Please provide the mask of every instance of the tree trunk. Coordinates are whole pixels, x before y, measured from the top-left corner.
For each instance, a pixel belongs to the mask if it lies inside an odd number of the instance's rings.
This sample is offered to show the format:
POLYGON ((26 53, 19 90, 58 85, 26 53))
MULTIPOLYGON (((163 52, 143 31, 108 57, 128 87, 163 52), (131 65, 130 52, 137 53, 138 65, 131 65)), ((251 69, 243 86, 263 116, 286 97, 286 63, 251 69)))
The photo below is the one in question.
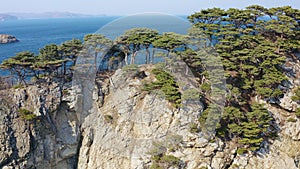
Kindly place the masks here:
POLYGON ((66 74, 67 69, 66 71, 67 68, 66 67, 67 62, 64 62, 63 64, 64 68, 62 69, 64 69, 63 76, 67 75, 66 74))
POLYGON ((128 65, 128 54, 129 53, 125 52, 125 64, 128 65))
POLYGON ((165 65, 167 65, 168 61, 167 63, 167 59, 169 59, 170 51, 168 51, 166 56, 165 59, 165 65))
POLYGON ((131 59, 130 65, 131 64, 135 64, 135 58, 137 54, 138 51, 136 51, 132 54, 131 59))
POLYGON ((189 70, 189 68, 186 64, 186 68, 185 75, 188 76, 189 70))
POLYGON ((149 48, 146 48, 146 61, 145 59, 146 64, 150 63, 150 55, 149 48))
POLYGON ((153 46, 152 53, 151 64, 155 63, 154 62, 154 58, 155 52, 156 51, 154 47, 153 46))

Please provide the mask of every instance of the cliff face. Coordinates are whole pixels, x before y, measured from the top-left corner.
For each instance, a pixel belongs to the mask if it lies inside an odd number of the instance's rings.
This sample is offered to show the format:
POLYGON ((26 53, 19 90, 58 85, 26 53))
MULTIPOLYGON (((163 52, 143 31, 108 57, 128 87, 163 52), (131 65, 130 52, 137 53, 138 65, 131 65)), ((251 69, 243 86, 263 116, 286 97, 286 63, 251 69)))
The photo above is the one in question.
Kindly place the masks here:
MULTIPOLYGON (((295 169, 299 168, 300 154, 300 121, 288 112, 279 107, 267 104, 269 110, 274 116, 280 127, 279 137, 269 145, 265 143, 265 147, 256 156, 248 154, 244 155, 238 155, 234 144, 217 139, 209 140, 199 132, 191 131, 191 124, 198 123, 198 118, 203 108, 202 103, 198 101, 184 102, 183 109, 176 109, 158 93, 148 93, 141 90, 145 81, 152 81, 154 76, 150 74, 151 67, 142 67, 137 71, 129 71, 117 70, 110 79, 99 80, 94 90, 92 108, 82 122, 79 118, 81 112, 75 112, 77 99, 69 87, 62 87, 56 84, 32 86, 26 88, 7 91, 2 91, 0 102, 0 114, 1 118, 0 125, 1 130, 0 139, 0 168, 53 168, 108 169, 115 168, 126 169, 131 168, 135 169, 154 168, 156 163, 163 168, 211 168, 215 169, 228 168, 234 169, 243 168, 252 169, 261 168, 280 169, 284 168, 295 169), (25 120, 19 109, 25 109, 36 115, 35 119, 25 120), (292 117, 297 121, 287 122, 292 117), (155 157, 162 156, 160 160, 155 157)), ((180 79, 184 81, 189 79, 180 79)))
POLYGON ((75 157, 77 150, 78 140, 78 129, 75 112, 69 110, 65 103, 60 103, 61 93, 58 85, 52 84, 49 86, 31 86, 26 88, 6 91, 5 94, 1 93, 0 112, 1 116, 1 136, 0 166, 4 168, 74 168, 76 159, 75 157), (29 120, 21 113, 21 109, 30 111, 31 113, 36 115, 36 118, 29 120))

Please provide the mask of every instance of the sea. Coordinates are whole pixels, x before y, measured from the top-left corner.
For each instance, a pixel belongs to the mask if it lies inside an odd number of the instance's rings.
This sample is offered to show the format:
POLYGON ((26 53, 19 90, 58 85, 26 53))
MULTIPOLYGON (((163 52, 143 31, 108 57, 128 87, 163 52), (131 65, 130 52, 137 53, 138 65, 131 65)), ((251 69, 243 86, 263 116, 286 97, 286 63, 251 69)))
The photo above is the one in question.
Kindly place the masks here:
POLYGON ((118 18, 119 17, 102 17, 98 18, 78 18, 56 19, 35 19, 17 20, 0 22, 0 34, 9 34, 14 36, 20 41, 16 43, 0 44, 0 62, 12 56, 16 55, 16 53, 24 51, 29 51, 33 52, 37 54, 40 48, 41 48, 47 44, 60 44, 66 40, 70 40, 74 38, 79 39, 83 39, 85 34, 95 33, 99 29, 108 23, 118 18))
POLYGON ((122 17, 123 16, 111 16, 87 18, 71 18, 49 19, 30 19, 7 21, 0 22, 0 34, 9 34, 14 36, 20 41, 16 43, 0 44, 0 64, 3 60, 16 55, 16 53, 24 51, 30 51, 38 54, 39 49, 48 44, 60 44, 68 40, 74 39, 74 38, 83 40, 84 35, 88 34, 97 33, 103 34, 109 38, 114 39, 128 29, 135 27, 146 27, 156 29, 162 32, 167 32, 186 33, 190 25, 186 19, 186 16, 175 16, 160 14, 147 13, 145 14, 141 14, 122 17))

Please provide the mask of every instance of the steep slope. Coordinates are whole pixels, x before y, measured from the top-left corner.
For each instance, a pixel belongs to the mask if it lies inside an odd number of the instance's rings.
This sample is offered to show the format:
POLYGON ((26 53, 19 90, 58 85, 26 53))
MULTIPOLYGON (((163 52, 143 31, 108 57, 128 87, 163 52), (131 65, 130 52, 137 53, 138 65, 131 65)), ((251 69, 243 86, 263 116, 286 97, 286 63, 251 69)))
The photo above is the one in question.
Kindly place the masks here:
POLYGON ((0 168, 74 168, 76 159, 75 157, 78 143, 78 129, 76 115, 74 111, 70 111, 65 103, 60 102, 61 95, 58 84, 30 86, 22 89, 13 89, 6 91, 1 91, 0 111, 1 119, 1 135, 0 168), (27 111, 27 114, 23 113, 27 111))
MULTIPOLYGON (((156 80, 151 71, 154 66, 140 66, 137 70, 117 70, 109 79, 97 79, 97 84, 94 88, 92 108, 82 122, 78 120, 81 112, 76 112, 76 97, 69 86, 63 87, 54 83, 26 87, 19 89, 13 89, 1 91, 0 108, 0 126, 1 130, 0 155, 0 168, 53 168, 108 169, 115 168, 122 169, 133 168, 137 169, 148 168, 184 168, 191 169, 198 168, 227 169, 245 168, 249 169, 264 168, 280 169, 284 168, 295 169, 299 168, 300 130, 300 120, 292 114, 272 105, 267 104, 269 110, 273 115, 280 127, 279 137, 270 144, 265 144, 263 149, 255 155, 248 154, 240 155, 236 153, 236 146, 231 142, 224 142, 217 138, 208 140, 199 129, 195 130, 195 125, 199 126, 198 119, 203 109, 203 105, 199 100, 183 101, 183 108, 176 108, 159 92, 147 92, 143 90, 144 83, 156 80), (294 121, 287 120, 292 117, 294 121), (26 109, 30 113, 24 113, 26 109)), ((189 81, 188 77, 180 77, 181 82, 189 81)), ((182 90, 182 83, 179 89, 182 90)))

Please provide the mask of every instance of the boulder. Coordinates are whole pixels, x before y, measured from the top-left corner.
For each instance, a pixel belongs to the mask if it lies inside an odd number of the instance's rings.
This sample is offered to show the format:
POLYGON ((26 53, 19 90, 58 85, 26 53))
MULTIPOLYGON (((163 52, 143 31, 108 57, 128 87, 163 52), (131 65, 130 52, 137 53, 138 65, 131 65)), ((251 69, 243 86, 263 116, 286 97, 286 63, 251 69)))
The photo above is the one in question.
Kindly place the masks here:
POLYGON ((2 43, 3 44, 17 42, 19 41, 17 38, 11 35, 5 34, 0 34, 0 45, 2 43))

